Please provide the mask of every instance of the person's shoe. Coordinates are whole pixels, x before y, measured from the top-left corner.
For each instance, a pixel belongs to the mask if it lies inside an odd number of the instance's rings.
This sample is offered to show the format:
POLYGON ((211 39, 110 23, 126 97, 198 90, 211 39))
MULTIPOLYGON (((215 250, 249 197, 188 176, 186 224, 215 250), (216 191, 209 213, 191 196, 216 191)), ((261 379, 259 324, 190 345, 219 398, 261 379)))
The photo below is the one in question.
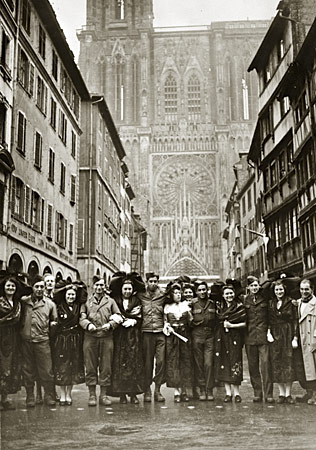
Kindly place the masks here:
POLYGON ((3 401, 2 400, 2 405, 5 411, 6 410, 15 410, 16 408, 13 403, 12 400, 8 399, 7 399, 3 401))
POLYGON ((280 395, 277 400, 276 402, 277 404, 281 404, 285 403, 286 399, 285 400, 285 396, 282 396, 280 395))
POLYGON ((207 399, 206 393, 205 390, 201 389, 200 390, 199 400, 202 401, 206 401, 207 399))
POLYGON ((213 393, 214 392, 209 391, 211 392, 207 392, 206 397, 207 395, 207 401, 214 401, 215 399, 213 393))
POLYGON ((62 400, 60 400, 59 403, 59 405, 63 407, 64 406, 66 406, 66 401, 62 400))
POLYGON ((154 395, 154 401, 157 402, 165 402, 165 399, 160 392, 155 392, 154 395))
POLYGON ((182 393, 181 396, 181 401, 185 402, 189 402, 190 400, 190 399, 186 393, 182 393))
POLYGON ((55 398, 50 394, 45 394, 44 399, 44 401, 46 405, 52 407, 50 406, 55 406, 56 404, 55 398))
POLYGON ((127 404, 127 398, 125 394, 120 394, 120 403, 123 404, 127 404))
POLYGON ((236 395, 235 398, 235 403, 241 403, 242 401, 241 396, 240 395, 236 395))
POLYGON ((108 397, 109 396, 104 395, 99 397, 99 405, 104 406, 110 406, 112 402, 111 401, 108 397))
POLYGON ((226 395, 224 399, 224 403, 231 403, 232 401, 232 396, 230 395, 226 395))
POLYGON ((151 390, 149 390, 145 392, 144 397, 144 402, 146 403, 150 403, 152 400, 152 395, 151 390))
POLYGON ((88 406, 91 407, 95 407, 97 405, 97 401, 96 396, 95 394, 90 394, 89 397, 88 402, 88 406))
POLYGON ((311 397, 312 399, 313 393, 312 391, 308 391, 302 396, 296 396, 295 398, 296 402, 301 403, 307 403, 307 402, 311 397))
POLYGON ((198 388, 193 388, 193 398, 194 400, 198 400, 199 398, 199 393, 197 389, 198 388))
POLYGON ((174 402, 176 403, 180 403, 181 402, 181 398, 180 395, 176 394, 178 395, 174 395, 174 402))
POLYGON ((133 404, 139 404, 139 401, 136 395, 131 395, 130 399, 130 403, 133 404))
POLYGON ((295 401, 291 395, 289 397, 288 395, 285 399, 286 403, 289 404, 294 404, 295 402, 295 401))
POLYGON ((41 389, 38 389, 36 393, 36 398, 35 403, 38 405, 43 404, 43 401, 41 389))
POLYGON ((26 402, 26 406, 27 408, 31 408, 35 407, 35 399, 33 390, 27 390, 26 402))
POLYGON ((262 397, 258 396, 254 396, 253 398, 253 402, 256 403, 262 403, 263 399, 262 401, 262 397))
POLYGON ((271 404, 275 403, 275 399, 272 397, 267 397, 265 401, 267 401, 265 402, 271 404))
POLYGON ((92 386, 88 386, 89 392, 88 406, 91 407, 95 407, 97 405, 96 390, 96 386, 94 385, 90 385, 92 386))
POLYGON ((310 405, 315 405, 316 403, 314 398, 310 398, 307 400, 307 404, 310 405))

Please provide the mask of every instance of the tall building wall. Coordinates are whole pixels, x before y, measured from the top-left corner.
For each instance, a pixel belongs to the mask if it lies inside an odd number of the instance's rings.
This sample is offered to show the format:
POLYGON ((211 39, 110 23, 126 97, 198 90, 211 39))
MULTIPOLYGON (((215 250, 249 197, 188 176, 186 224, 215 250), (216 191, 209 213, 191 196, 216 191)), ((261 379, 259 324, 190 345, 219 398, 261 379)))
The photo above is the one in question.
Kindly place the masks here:
POLYGON ((103 92, 119 129, 126 153, 130 182, 135 192, 134 208, 149 231, 148 253, 150 269, 158 271, 161 276, 172 277, 184 272, 190 275, 216 277, 221 275, 222 258, 221 237, 224 202, 231 190, 233 179, 233 165, 239 158, 239 153, 248 150, 257 114, 258 87, 256 77, 246 72, 247 68, 269 24, 265 21, 219 22, 203 27, 152 29, 152 1, 127 2, 122 19, 113 17, 113 2, 106 2, 106 11, 102 13, 102 2, 97 2, 100 8, 98 12, 91 10, 93 2, 88 3, 88 23, 78 34, 81 44, 79 64, 90 90, 103 92), (141 19, 140 2, 147 12, 145 21, 141 19), (102 25, 91 17, 107 16, 102 25))

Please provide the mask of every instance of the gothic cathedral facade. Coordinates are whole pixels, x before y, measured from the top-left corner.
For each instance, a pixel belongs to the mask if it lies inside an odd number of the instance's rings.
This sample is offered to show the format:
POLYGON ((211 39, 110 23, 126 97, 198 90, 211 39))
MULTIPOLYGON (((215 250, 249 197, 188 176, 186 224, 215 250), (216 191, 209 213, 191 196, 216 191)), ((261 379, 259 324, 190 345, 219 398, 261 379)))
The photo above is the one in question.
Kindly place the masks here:
POLYGON ((248 151, 258 111, 258 89, 256 76, 246 71, 269 25, 267 21, 214 22, 207 26, 159 28, 153 28, 153 0, 87 0, 87 23, 78 33, 80 44, 79 66, 91 93, 104 94, 126 151, 130 182, 136 195, 134 206, 148 232, 148 268, 158 272, 163 279, 168 280, 182 274, 214 281, 221 276, 223 254, 221 233, 224 227, 224 206, 234 183, 233 166, 238 160, 240 154, 248 151))

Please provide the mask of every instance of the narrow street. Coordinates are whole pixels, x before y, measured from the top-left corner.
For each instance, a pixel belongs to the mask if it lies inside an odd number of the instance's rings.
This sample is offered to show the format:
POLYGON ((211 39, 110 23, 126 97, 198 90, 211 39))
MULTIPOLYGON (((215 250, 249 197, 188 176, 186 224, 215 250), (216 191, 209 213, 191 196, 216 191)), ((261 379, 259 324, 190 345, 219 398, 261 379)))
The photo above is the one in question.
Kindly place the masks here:
MULTIPOLYGON (((247 377, 241 388, 242 404, 224 404, 222 400, 224 396, 223 388, 219 389, 214 403, 194 401, 187 403, 174 404, 172 389, 163 388, 163 393, 167 399, 165 405, 160 403, 144 404, 142 400, 139 405, 121 405, 115 398, 111 407, 88 408, 87 403, 87 391, 83 385, 76 388, 73 393, 73 405, 66 407, 57 406, 51 409, 45 406, 38 406, 32 410, 26 410, 24 403, 24 391, 16 397, 17 410, 2 413, 1 422, 2 450, 55 450, 63 448, 68 450, 83 449, 89 450, 102 449, 170 449, 174 448, 183 450, 195 448, 214 449, 316 449, 316 434, 315 419, 316 407, 305 404, 283 405, 253 404, 252 399, 252 390, 247 377)), ((302 393, 300 387, 294 383, 294 396, 302 393)), ((277 387, 273 395, 277 397, 277 387)))

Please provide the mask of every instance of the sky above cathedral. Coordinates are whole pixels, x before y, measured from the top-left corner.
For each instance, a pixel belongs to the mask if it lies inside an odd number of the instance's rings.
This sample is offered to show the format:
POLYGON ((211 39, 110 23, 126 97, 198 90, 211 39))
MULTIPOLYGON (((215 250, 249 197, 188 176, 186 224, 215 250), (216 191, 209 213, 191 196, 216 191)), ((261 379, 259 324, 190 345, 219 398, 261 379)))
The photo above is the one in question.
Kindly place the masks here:
MULTIPOLYGON (((270 19, 276 14, 276 10, 279 0, 171 0, 154 0, 154 26, 158 27, 171 26, 196 25, 205 25, 215 21, 238 20, 270 19)), ((81 28, 85 24, 86 16, 86 0, 49 0, 54 8, 61 27, 64 31, 69 45, 77 61, 79 52, 79 43, 76 36, 76 30, 81 28)))

